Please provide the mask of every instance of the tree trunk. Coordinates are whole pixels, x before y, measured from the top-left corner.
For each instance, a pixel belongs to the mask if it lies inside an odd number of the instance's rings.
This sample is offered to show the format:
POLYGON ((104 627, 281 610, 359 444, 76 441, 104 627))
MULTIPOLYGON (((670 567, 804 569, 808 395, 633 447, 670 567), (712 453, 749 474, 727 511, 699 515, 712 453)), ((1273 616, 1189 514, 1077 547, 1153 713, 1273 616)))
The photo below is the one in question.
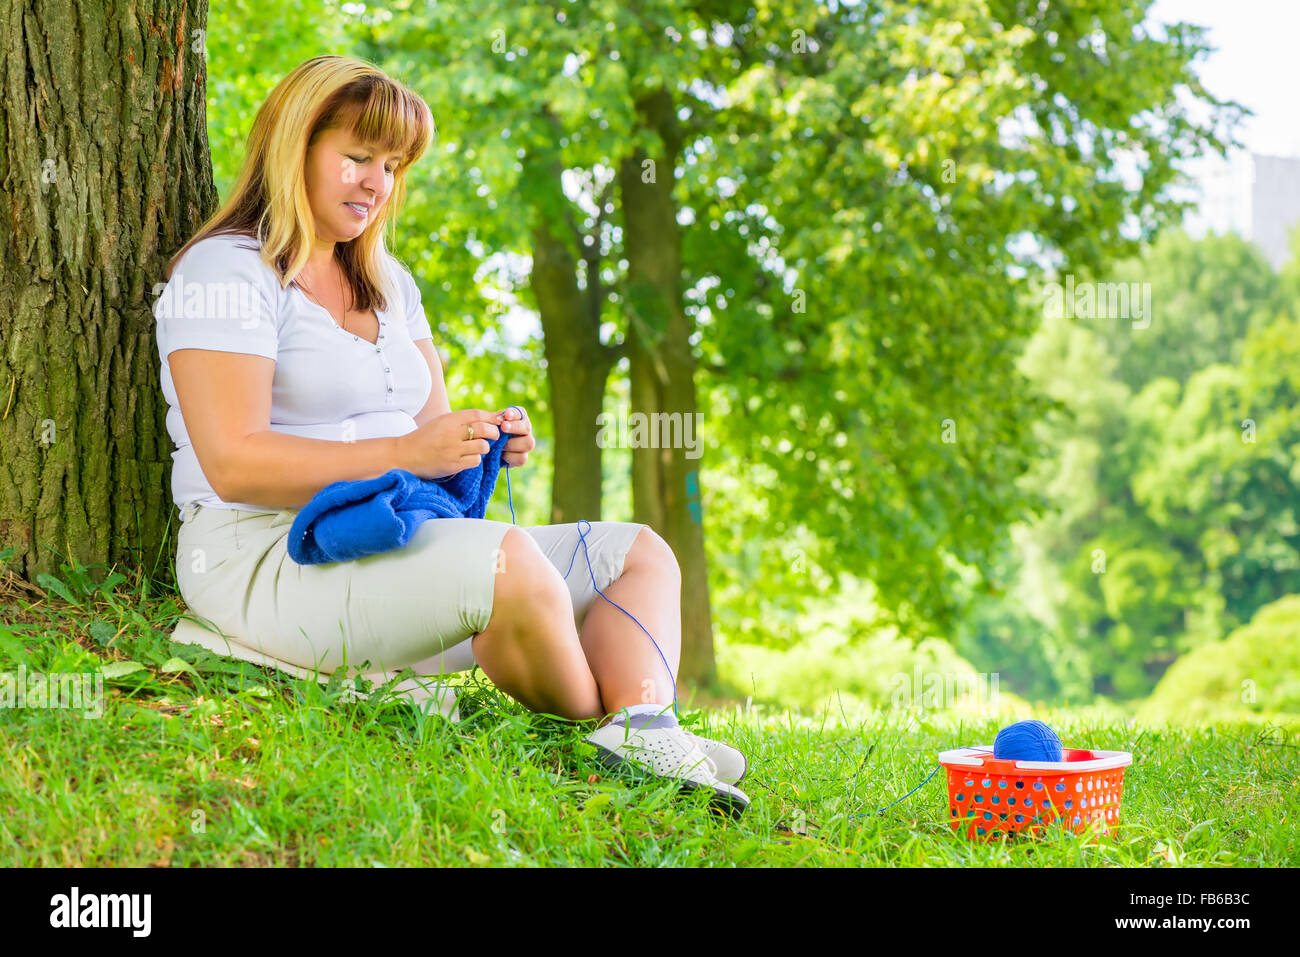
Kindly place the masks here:
POLYGON ((0 75, 6 78, 0 109, 0 232, 4 237, 0 274, 0 434, 0 554, 14 550, 6 568, 28 582, 68 561, 106 565, 141 567, 150 575, 161 565, 170 580, 175 546, 170 481, 171 461, 151 304, 168 258, 216 205, 205 122, 204 3, 129 0, 109 6, 82 0, 53 0, 39 5, 0 0, 0 75))
POLYGON ((674 550, 682 573, 682 657, 678 681, 709 685, 717 678, 699 488, 700 459, 699 454, 693 355, 690 339, 694 326, 683 310, 680 290, 681 242, 673 193, 675 170, 681 143, 670 94, 660 90, 637 103, 645 123, 658 132, 665 145, 664 156, 651 159, 639 150, 621 163, 619 174, 628 265, 629 359, 632 422, 627 427, 633 447, 634 520, 653 526, 674 550), (646 426, 638 439, 637 424, 646 426))
POLYGON ((530 194, 547 197, 534 212, 531 283, 543 330, 555 449, 551 518, 553 524, 601 520, 602 479, 601 449, 596 442, 608 376, 621 351, 602 344, 599 331, 603 295, 599 286, 599 260, 588 256, 587 289, 579 289, 576 256, 552 225, 565 221, 567 199, 562 193, 559 162, 534 163, 530 172, 537 186, 530 194))

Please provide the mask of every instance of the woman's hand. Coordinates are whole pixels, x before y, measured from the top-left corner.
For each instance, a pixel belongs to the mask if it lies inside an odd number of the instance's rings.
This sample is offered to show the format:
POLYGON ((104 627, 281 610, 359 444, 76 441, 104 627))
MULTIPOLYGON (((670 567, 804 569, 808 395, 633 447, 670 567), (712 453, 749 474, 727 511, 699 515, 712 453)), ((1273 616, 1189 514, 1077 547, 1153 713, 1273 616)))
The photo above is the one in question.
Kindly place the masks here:
POLYGON ((529 452, 536 446, 531 431, 530 421, 515 406, 498 413, 505 418, 500 430, 512 436, 507 442, 502 457, 503 463, 512 468, 525 464, 529 452))
POLYGON ((453 411, 435 418, 414 430, 397 438, 398 466, 421 478, 434 480, 446 477, 479 465, 483 456, 490 451, 490 443, 500 436, 496 423, 500 414, 479 410, 453 411))

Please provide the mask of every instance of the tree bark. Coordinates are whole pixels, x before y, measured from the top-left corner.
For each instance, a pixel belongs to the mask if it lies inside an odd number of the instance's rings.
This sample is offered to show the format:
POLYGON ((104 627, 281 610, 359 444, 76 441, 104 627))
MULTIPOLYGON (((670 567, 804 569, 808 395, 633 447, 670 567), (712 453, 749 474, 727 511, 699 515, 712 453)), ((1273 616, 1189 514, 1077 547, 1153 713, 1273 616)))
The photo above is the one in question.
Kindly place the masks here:
POLYGON ((645 124, 659 134, 664 146, 662 156, 650 158, 640 149, 620 164, 619 179, 628 265, 628 333, 632 422, 628 434, 634 437, 638 413, 647 427, 642 440, 633 440, 634 521, 651 525, 672 548, 682 572, 682 655, 678 681, 713 685, 716 672, 699 484, 701 457, 688 458, 687 434, 700 441, 696 423, 695 362, 690 339, 694 325, 681 306, 681 240, 673 191, 681 138, 670 93, 661 90, 640 99, 636 107, 645 124))
POLYGON ((600 342, 600 321, 603 296, 598 280, 599 259, 588 255, 587 289, 579 288, 577 259, 562 234, 557 234, 555 224, 567 221, 567 199, 563 194, 559 161, 536 162, 529 171, 535 185, 529 194, 546 198, 533 210, 531 286, 543 330, 555 449, 550 523, 557 524, 601 520, 602 478, 602 451, 596 440, 608 376, 620 352, 600 342))
POLYGON ((0 378, 0 552, 14 550, 5 568, 28 582, 43 572, 61 576, 59 564, 76 559, 100 582, 109 565, 126 564, 154 575, 160 564, 172 578, 175 535, 170 487, 171 447, 166 430, 152 304, 168 258, 216 206, 206 131, 203 41, 207 4, 201 0, 169 3, 129 0, 111 5, 80 0, 55 0, 37 5, 0 0, 0 75, 5 83, 0 113, 0 378))

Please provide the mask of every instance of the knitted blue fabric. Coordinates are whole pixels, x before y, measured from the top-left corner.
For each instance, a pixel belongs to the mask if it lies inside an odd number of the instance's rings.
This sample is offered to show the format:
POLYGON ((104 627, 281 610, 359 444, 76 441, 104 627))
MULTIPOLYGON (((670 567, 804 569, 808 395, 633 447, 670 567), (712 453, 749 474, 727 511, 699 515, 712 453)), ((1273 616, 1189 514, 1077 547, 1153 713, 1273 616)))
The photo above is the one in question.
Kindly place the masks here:
POLYGON ((335 482, 321 489, 300 511, 290 528, 287 552, 296 563, 304 565, 351 560, 405 546, 421 523, 432 518, 483 518, 494 489, 506 444, 512 435, 503 431, 490 445, 480 464, 442 479, 427 481, 406 470, 394 469, 373 479, 335 482))

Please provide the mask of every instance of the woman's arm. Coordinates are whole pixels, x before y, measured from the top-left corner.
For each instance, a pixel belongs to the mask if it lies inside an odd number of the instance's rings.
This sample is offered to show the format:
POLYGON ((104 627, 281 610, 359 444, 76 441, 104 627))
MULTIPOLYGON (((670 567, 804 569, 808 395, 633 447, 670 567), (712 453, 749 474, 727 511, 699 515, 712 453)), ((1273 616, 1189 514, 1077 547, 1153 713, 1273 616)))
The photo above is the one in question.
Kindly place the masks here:
POLYGON ((441 360, 434 348, 432 339, 415 340, 415 344, 424 356, 430 368, 432 383, 428 400, 415 418, 417 428, 437 417, 451 412, 441 360))
POLYGON ((182 416, 199 464, 214 491, 222 500, 272 508, 302 508, 322 488, 335 481, 370 479, 404 466, 403 445, 396 436, 346 442, 306 438, 270 430, 269 421, 275 361, 262 356, 183 347, 170 353, 169 363, 182 416))

